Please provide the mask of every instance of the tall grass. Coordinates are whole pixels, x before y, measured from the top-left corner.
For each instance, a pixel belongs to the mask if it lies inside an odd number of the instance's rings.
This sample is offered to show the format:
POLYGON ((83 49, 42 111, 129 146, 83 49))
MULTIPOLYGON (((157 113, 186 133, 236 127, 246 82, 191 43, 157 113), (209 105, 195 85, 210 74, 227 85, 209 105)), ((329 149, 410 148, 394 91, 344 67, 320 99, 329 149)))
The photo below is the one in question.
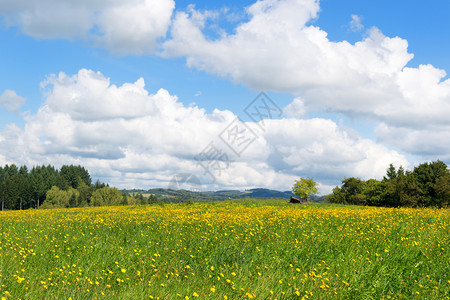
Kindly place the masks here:
POLYGON ((4 212, 0 214, 0 297, 20 299, 188 299, 204 298, 213 299, 330 299, 399 299, 448 299, 450 295, 449 211, 441 209, 398 209, 321 205, 291 205, 284 201, 247 199, 203 204, 173 204, 126 207, 108 207, 56 210, 37 210, 4 212))

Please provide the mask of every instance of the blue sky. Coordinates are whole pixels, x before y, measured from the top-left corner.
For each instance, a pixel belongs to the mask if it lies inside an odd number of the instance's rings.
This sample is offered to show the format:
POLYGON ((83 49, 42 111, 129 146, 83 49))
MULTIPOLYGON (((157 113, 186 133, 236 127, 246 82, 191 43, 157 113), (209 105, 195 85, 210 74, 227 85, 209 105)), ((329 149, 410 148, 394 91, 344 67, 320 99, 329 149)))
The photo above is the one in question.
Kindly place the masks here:
POLYGON ((447 120, 450 104, 450 84, 444 71, 450 70, 448 27, 450 20, 446 17, 450 4, 444 0, 425 4, 417 1, 320 1, 308 0, 195 2, 166 0, 96 1, 89 5, 82 2, 66 1, 55 7, 52 1, 22 1, 4 0, 0 7, 0 164, 52 164, 58 166, 71 163, 85 165, 94 177, 122 188, 165 187, 177 173, 191 173, 201 179, 203 189, 217 189, 262 187, 289 190, 294 179, 301 176, 314 178, 321 183, 321 193, 327 193, 345 177, 381 178, 390 162, 411 168, 419 162, 439 159, 450 163, 448 136, 450 124, 447 120), (253 128, 258 139, 235 158, 227 145, 218 136, 237 116, 246 122, 242 128, 253 128), (266 121, 263 129, 245 114, 244 109, 263 90, 284 112, 282 117, 266 121), (212 141, 229 159, 223 168, 205 171, 196 159, 212 141))

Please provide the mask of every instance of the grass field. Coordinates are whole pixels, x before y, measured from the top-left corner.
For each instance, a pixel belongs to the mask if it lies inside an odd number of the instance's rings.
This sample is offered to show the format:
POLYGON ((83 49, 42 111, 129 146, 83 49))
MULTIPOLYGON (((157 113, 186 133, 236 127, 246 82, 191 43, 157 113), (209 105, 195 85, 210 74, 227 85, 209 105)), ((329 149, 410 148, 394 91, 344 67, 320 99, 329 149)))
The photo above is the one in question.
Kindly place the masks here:
POLYGON ((281 201, 269 201, 243 200, 190 205, 184 204, 0 212, 0 297, 7 299, 171 299, 330 299, 450 299, 450 220, 449 209, 397 209, 324 205, 291 205, 281 201))

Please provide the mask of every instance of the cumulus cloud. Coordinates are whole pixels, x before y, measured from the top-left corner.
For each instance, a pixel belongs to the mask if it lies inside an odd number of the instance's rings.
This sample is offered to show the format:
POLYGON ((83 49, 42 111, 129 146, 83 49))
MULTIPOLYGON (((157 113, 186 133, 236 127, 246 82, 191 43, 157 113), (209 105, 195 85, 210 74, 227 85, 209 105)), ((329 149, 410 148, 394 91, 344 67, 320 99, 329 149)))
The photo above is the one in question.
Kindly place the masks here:
POLYGON ((0 105, 5 107, 8 111, 13 112, 18 112, 19 110, 26 101, 26 99, 16 94, 16 92, 12 90, 5 90, 3 94, 1 95, 0 96, 0 105))
MULTIPOLYGON (((264 120, 265 130, 261 130, 258 124, 250 122, 245 123, 258 137, 238 156, 226 146, 230 141, 218 137, 236 118, 236 114, 226 110, 216 110, 207 114, 204 109, 194 106, 185 106, 173 95, 162 88, 153 94, 147 92, 143 78, 116 87, 101 73, 83 69, 74 75, 60 74, 48 77, 42 85, 46 88, 45 101, 36 114, 26 116, 24 129, 11 124, 0 132, 0 150, 0 159, 0 163, 11 163, 32 165, 51 164, 58 166, 71 163, 85 165, 94 176, 120 187, 139 187, 143 188, 167 186, 174 175, 181 173, 191 173, 200 178, 204 189, 265 187, 282 189, 289 189, 294 179, 300 176, 314 176, 326 190, 349 174, 365 178, 382 176, 390 162, 407 166, 408 162, 399 154, 373 142, 348 132, 332 121, 323 119, 299 119, 295 118, 264 120), (196 159, 211 142, 222 152, 226 153, 230 163, 222 171, 213 173, 215 181, 205 171, 196 159)), ((298 113, 301 101, 296 99, 291 111, 298 113)))
POLYGON ((6 0, 0 2, 0 13, 4 18, 7 26, 18 26, 26 34, 36 38, 45 39, 60 38, 72 40, 77 39, 85 40, 99 46, 107 48, 114 52, 126 54, 131 53, 136 54, 151 53, 157 45, 158 39, 165 37, 167 29, 170 24, 173 10, 175 5, 174 0, 137 0, 121 1, 117 0, 69 1, 37 0, 6 0))
POLYGON ((283 113, 287 116, 289 117, 296 118, 302 117, 306 115, 306 109, 303 100, 300 98, 295 98, 289 105, 284 108, 283 113))
MULTIPOLYGON (((164 56, 186 57, 187 65, 246 85, 254 89, 287 92, 301 99, 294 101, 286 112, 292 112, 303 108, 342 113, 352 118, 368 118, 383 125, 376 131, 380 139, 405 151, 426 155, 427 151, 413 151, 414 147, 420 146, 423 140, 417 130, 421 128, 432 130, 437 136, 446 134, 450 121, 450 79, 445 80, 446 72, 431 65, 422 65, 416 68, 407 67, 408 62, 414 57, 408 51, 408 41, 399 37, 388 37, 375 27, 368 29, 362 40, 353 44, 346 41, 334 42, 328 40, 326 32, 311 22, 318 16, 320 2, 313 0, 261 0, 246 8, 249 20, 238 25, 232 34, 224 35, 217 39, 210 39, 203 31, 204 24, 191 12, 177 12, 171 31, 171 39, 164 43, 164 56)), ((351 25, 356 29, 361 29, 361 19, 354 14, 351 25)), ((429 141, 431 147, 441 148, 442 143, 440 138, 429 141)))

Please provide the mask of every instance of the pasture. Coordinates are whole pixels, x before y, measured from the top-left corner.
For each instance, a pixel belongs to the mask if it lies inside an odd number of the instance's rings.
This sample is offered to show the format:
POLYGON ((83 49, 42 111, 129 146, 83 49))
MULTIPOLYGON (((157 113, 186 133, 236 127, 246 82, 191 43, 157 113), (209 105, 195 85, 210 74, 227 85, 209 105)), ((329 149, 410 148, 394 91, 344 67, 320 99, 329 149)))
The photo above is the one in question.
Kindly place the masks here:
POLYGON ((279 200, 247 200, 193 204, 178 204, 14 211, 0 212, 0 298, 6 299, 267 299, 450 299, 450 217, 448 209, 401 209, 312 204, 295 205, 279 200))

